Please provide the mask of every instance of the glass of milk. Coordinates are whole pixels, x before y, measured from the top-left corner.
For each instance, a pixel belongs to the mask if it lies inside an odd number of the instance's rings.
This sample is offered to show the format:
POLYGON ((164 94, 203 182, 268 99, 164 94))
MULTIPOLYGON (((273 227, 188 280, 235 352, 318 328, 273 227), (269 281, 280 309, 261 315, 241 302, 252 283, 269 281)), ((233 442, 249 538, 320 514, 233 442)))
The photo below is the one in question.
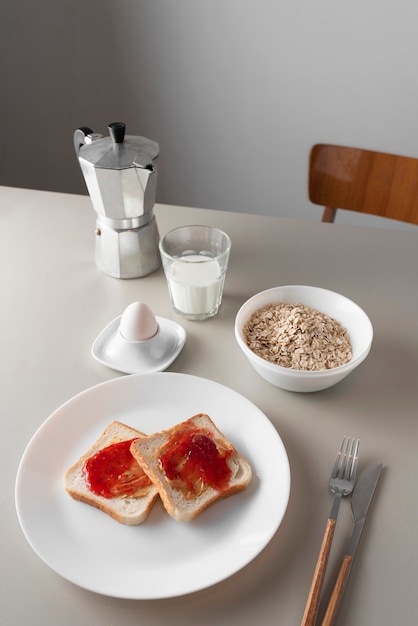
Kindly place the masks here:
POLYGON ((191 225, 177 228, 169 232, 161 238, 159 246, 172 304, 174 311, 185 318, 191 320, 202 320, 215 316, 218 312, 221 303, 231 244, 229 236, 219 229, 207 226, 197 225, 191 225))

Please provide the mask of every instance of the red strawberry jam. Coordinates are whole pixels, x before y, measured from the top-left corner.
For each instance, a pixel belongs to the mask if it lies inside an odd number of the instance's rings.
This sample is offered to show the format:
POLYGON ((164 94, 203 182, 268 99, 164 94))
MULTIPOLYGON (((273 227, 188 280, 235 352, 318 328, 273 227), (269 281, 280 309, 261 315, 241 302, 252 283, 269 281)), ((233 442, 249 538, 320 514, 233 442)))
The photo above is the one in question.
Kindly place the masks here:
POLYGON ((97 495, 107 498, 130 497, 138 497, 152 483, 135 460, 130 451, 130 446, 134 439, 130 440, 112 444, 102 449, 87 460, 84 466, 84 473, 87 484, 90 490, 97 495))
POLYGON ((228 487, 232 472, 227 463, 228 458, 232 455, 233 450, 229 448, 225 449, 217 446, 211 435, 210 431, 200 429, 186 428, 174 434, 167 443, 159 460, 168 480, 175 481, 177 486, 187 493, 192 494, 200 493, 205 486, 209 486, 221 492, 228 487))

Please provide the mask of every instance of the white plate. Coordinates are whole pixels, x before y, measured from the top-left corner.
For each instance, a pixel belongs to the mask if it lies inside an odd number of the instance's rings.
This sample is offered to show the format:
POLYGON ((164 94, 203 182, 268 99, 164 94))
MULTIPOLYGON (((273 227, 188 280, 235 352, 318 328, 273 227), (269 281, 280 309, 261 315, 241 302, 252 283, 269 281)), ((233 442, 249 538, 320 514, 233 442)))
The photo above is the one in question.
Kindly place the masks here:
POLYGON ((156 318, 159 328, 158 334, 146 341, 138 342, 126 341, 118 332, 122 315, 109 323, 96 339, 93 344, 91 352, 93 357, 99 362, 115 370, 129 374, 144 374, 157 372, 165 370, 177 357, 183 348, 186 340, 186 331, 181 325, 171 320, 157 316, 156 318))
POLYGON ((28 445, 19 466, 16 483, 16 509, 23 532, 34 551, 51 569, 76 585, 104 595, 130 599, 151 599, 171 597, 193 592, 217 583, 241 569, 260 553, 278 529, 287 507, 290 488, 290 470, 285 448, 273 425, 259 409, 235 391, 206 379, 175 373, 157 373, 117 378, 86 390, 57 409, 40 427, 28 445), (73 500, 63 488, 63 473, 87 450, 111 421, 117 419, 148 433, 167 428, 199 412, 209 414, 224 434, 252 464, 254 480, 246 490, 214 504, 193 521, 186 523, 175 522, 164 510, 159 500, 154 506, 148 519, 139 526, 123 526, 93 507, 73 500))

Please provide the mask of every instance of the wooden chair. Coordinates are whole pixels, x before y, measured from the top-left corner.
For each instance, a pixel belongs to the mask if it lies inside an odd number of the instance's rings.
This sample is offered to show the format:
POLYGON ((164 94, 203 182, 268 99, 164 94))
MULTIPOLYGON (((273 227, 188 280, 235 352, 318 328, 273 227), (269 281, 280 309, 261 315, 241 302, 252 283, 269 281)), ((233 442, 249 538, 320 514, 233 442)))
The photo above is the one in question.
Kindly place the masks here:
POLYGON ((394 219, 418 225, 418 159, 366 150, 332 145, 318 144, 311 149, 309 168, 309 197, 311 202, 325 207, 322 218, 322 222, 333 222, 338 208, 394 219))

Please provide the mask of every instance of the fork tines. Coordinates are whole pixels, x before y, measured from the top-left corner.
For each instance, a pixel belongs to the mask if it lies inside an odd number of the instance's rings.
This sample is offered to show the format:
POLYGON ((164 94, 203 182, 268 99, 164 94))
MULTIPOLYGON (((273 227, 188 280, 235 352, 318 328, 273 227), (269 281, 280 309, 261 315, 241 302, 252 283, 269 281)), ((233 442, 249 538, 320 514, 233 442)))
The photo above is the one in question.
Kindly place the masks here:
POLYGON ((333 477, 338 476, 345 480, 349 480, 354 479, 357 468, 358 458, 359 440, 345 435, 339 449, 332 472, 333 477))

